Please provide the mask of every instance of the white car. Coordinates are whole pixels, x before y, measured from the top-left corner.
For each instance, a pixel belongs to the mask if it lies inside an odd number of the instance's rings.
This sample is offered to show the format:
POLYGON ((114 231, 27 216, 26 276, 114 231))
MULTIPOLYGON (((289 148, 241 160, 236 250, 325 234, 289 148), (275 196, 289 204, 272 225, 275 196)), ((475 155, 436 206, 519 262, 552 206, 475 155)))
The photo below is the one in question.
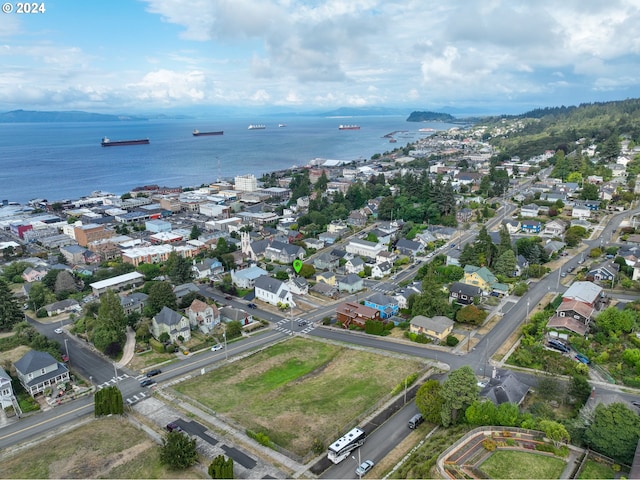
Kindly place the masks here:
POLYGON ((370 460, 367 460, 363 462, 356 468, 355 472, 360 478, 373 468, 374 464, 374 462, 370 460))
POLYGON ((219 344, 217 344, 211 347, 211 351, 218 351, 222 349, 223 349, 223 345, 219 344))
POLYGON ((63 332, 64 331, 60 328, 57 328, 53 331, 57 334, 62 334, 63 332))

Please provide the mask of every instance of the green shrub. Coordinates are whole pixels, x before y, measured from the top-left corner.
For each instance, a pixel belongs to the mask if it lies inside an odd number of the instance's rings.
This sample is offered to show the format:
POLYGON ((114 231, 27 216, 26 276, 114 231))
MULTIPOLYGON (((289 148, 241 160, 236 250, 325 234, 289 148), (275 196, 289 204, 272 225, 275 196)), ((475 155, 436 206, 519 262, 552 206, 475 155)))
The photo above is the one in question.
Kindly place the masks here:
POLYGON ((451 347, 455 347, 459 342, 459 340, 453 335, 448 335, 445 342, 447 346, 451 347))

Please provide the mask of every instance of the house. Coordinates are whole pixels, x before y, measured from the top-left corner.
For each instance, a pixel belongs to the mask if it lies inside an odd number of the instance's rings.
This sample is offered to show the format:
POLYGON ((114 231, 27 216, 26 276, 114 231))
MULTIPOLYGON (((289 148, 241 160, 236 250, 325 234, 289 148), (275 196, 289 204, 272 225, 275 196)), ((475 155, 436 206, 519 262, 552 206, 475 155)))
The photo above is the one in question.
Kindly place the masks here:
POLYGON ((473 215, 473 210, 467 207, 465 207, 456 212, 456 220, 460 223, 465 223, 470 221, 473 215))
POLYGON ((503 222, 509 234, 515 234, 521 231, 522 230, 522 226, 520 221, 514 220, 503 222))
POLYGON ((340 238, 339 234, 330 232, 325 232, 318 235, 318 239, 325 243, 327 245, 332 245, 340 238))
POLYGON ((543 248, 548 255, 550 256, 554 253, 560 252, 562 250, 566 247, 566 243, 556 240, 548 240, 545 244, 543 248))
POLYGON ((345 269, 347 273, 354 273, 356 274, 360 272, 364 271, 365 263, 360 257, 355 257, 347 261, 345 265, 345 269))
POLYGON ((573 300, 582 302, 595 309, 599 309, 605 299, 602 287, 588 281, 579 281, 573 283, 565 292, 563 295, 563 302, 568 302, 573 300))
POLYGON ((614 263, 609 261, 591 270, 587 273, 586 278, 589 281, 595 282, 604 283, 611 287, 615 279, 618 272, 619 266, 614 263))
POLYGON ((191 282, 179 285, 178 285, 173 288, 173 292, 178 300, 180 300, 187 295, 191 293, 200 293, 198 286, 191 282))
POLYGON ((74 299, 66 299, 47 305, 44 307, 49 317, 57 315, 68 312, 79 312, 83 309, 78 302, 74 299))
POLYGON ((90 284, 94 296, 99 297, 108 290, 119 291, 129 288, 134 288, 143 284, 145 277, 143 274, 134 271, 129 273, 110 278, 96 282, 90 284))
POLYGON ((559 220, 555 219, 550 221, 545 224, 544 229, 542 233, 543 236, 555 237, 559 237, 563 235, 567 227, 564 221, 559 220))
POLYGON ((255 284, 255 298, 275 306, 282 305, 295 306, 290 289, 286 284, 278 280, 267 275, 264 275, 256 279, 255 284))
POLYGON ((525 269, 529 267, 529 261, 523 255, 519 254, 516 258, 516 270, 514 273, 515 276, 520 276, 525 270, 525 269))
POLYGON ((363 279, 356 274, 349 274, 338 281, 338 291, 343 292, 354 293, 363 289, 364 285, 363 279))
POLYGON ((120 302, 123 308, 125 315, 129 315, 134 312, 142 314, 144 310, 148 296, 147 294, 140 292, 135 292, 128 295, 124 295, 120 297, 120 302))
POLYGON ((526 218, 534 218, 538 216, 540 207, 538 205, 531 203, 532 204, 523 205, 521 208, 520 216, 526 218))
POLYGON ((424 246, 419 242, 417 242, 405 239, 400 239, 396 244, 395 248, 402 254, 407 256, 414 257, 420 253, 424 250, 424 246))
POLYGON ((290 263, 297 259, 302 259, 305 254, 305 249, 299 246, 274 240, 266 248, 264 252, 264 257, 272 261, 276 261, 282 263, 290 263))
POLYGON ((371 320, 380 321, 380 311, 374 308, 361 305, 358 303, 346 302, 339 305, 336 309, 336 316, 337 322, 341 323, 344 328, 348 328, 352 325, 362 328, 364 328, 366 320, 371 320))
POLYGON ((4 409, 13 406, 14 402, 15 401, 11 382, 11 378, 4 369, 0 368, 0 408, 4 409))
POLYGON ((84 254, 87 250, 86 248, 79 245, 69 245, 60 247, 60 252, 69 264, 75 264, 84 263, 84 254))
POLYGON ((371 277, 375 279, 379 279, 384 277, 388 275, 392 272, 393 265, 388 262, 382 262, 384 263, 379 263, 372 266, 371 273, 371 277))
POLYGON ((220 308, 220 315, 222 320, 226 322, 235 321, 240 322, 242 326, 248 325, 254 321, 253 316, 244 310, 228 306, 220 308))
POLYGON ((368 241, 360 239, 351 239, 346 247, 346 252, 351 254, 355 256, 362 256, 368 258, 375 259, 381 251, 386 250, 385 246, 378 243, 368 241))
POLYGON ((338 267, 339 263, 339 259, 333 256, 327 252, 323 252, 313 260, 313 264, 316 270, 329 270, 333 271, 338 267))
POLYGON ((540 232, 542 228, 542 224, 538 221, 523 221, 521 224, 521 228, 522 232, 527 233, 538 233, 540 232))
POLYGON ((558 307, 554 315, 547 321, 547 329, 564 329, 582 335, 586 334, 593 315, 595 311, 594 308, 580 301, 572 300, 573 301, 562 302, 558 307))
POLYGON ((327 284, 332 286, 336 286, 337 282, 337 279, 335 273, 331 272, 319 272, 321 273, 317 273, 315 279, 317 283, 322 283, 327 284))
POLYGON ((466 265, 464 268, 464 272, 463 283, 470 285, 477 286, 487 295, 491 294, 501 296, 508 293, 508 286, 498 282, 496 277, 485 267, 479 267, 471 265, 466 265))
POLYGON ((399 309, 404 309, 408 308, 408 302, 409 298, 413 295, 418 295, 422 292, 416 285, 410 284, 402 290, 395 294, 394 298, 398 301, 398 305, 399 309))
POLYGON ((494 405, 498 406, 504 403, 511 403, 519 405, 523 402, 530 388, 529 386, 519 381, 515 375, 511 371, 504 369, 497 369, 494 367, 491 377, 488 382, 479 393, 480 397, 490 400, 494 405))
POLYGON ((14 365, 18 379, 27 392, 33 397, 49 388, 53 389, 58 385, 70 380, 69 369, 63 364, 58 362, 52 355, 47 352, 43 352, 31 350, 23 355, 14 365))
POLYGON ((417 315, 410 320, 410 332, 420 335, 421 334, 426 336, 438 342, 444 341, 453 331, 454 321, 444 316, 435 316, 431 318, 420 315, 417 315))
POLYGON ((304 295, 308 294, 309 289, 309 285, 305 278, 298 276, 292 276, 287 283, 291 292, 292 293, 298 295, 304 295))
POLYGON ((161 334, 165 332, 169 335, 169 341, 172 343, 176 343, 180 340, 179 336, 186 342, 190 340, 191 336, 189 319, 165 306, 161 311, 152 318, 151 333, 156 340, 160 340, 161 334))
POLYGON ((449 288, 449 296, 451 300, 459 304, 466 305, 473 304, 476 297, 481 297, 483 293, 481 288, 479 286, 471 285, 465 283, 459 282, 453 282, 449 288))
POLYGON ((394 252, 390 252, 386 250, 382 250, 384 251, 379 252, 375 259, 376 264, 386 263, 393 264, 397 258, 397 256, 394 252))
POLYGON ((24 271, 21 276, 27 283, 31 283, 36 281, 40 281, 44 278, 47 273, 47 269, 43 266, 37 266, 33 267, 27 267, 24 271))
POLYGON ((337 287, 333 285, 321 282, 317 282, 310 290, 313 292, 334 299, 338 297, 339 293, 337 287))
POLYGON ((224 272, 224 268, 221 262, 216 259, 212 258, 206 258, 199 262, 193 261, 193 264, 191 268, 194 273, 194 277, 197 279, 204 279, 216 275, 220 274, 224 272))
POLYGON ((304 244, 305 244, 307 248, 312 248, 316 250, 320 250, 325 247, 325 242, 319 239, 315 238, 308 238, 304 240, 304 244))
POLYGON ((367 219, 367 215, 357 210, 351 212, 347 218, 347 224, 353 226, 361 227, 366 225, 367 219))
POLYGON ((388 319, 393 316, 397 314, 399 309, 398 302, 395 298, 384 295, 380 293, 374 293, 373 295, 364 301, 364 305, 379 310, 381 319, 388 319))
POLYGON ((590 218, 592 210, 586 206, 580 205, 574 205, 572 209, 572 218, 577 218, 583 220, 590 218))
POLYGON ((434 243, 437 239, 433 233, 428 230, 425 230, 424 232, 417 234, 415 238, 422 243, 425 247, 432 243, 434 243))
POLYGON ((248 268, 240 270, 231 270, 231 276, 232 282, 237 288, 246 289, 250 289, 254 287, 256 279, 264 275, 268 275, 267 271, 257 266, 253 266, 248 268))
POLYGON ((214 327, 220 323, 220 314, 216 305, 214 304, 210 305, 198 299, 194 299, 190 306, 185 311, 189 320, 190 327, 198 327, 204 333, 209 333, 214 327))

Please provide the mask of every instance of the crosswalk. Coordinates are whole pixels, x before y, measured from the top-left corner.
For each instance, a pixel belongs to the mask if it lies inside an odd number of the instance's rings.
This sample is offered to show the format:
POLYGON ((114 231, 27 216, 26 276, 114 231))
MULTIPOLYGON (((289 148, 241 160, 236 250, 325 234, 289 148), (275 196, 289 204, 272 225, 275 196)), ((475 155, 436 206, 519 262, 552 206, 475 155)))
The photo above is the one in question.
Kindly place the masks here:
MULTIPOLYGON (((281 332, 288 334, 292 333, 291 326, 292 323, 291 319, 283 319, 275 324, 274 329, 281 332)), ((300 330, 293 330, 299 333, 307 334, 312 331, 317 325, 313 322, 307 322, 306 326, 300 330)), ((297 326, 297 321, 293 320, 294 326, 297 326)))
POLYGON ((118 382, 130 377, 128 374, 124 373, 123 374, 116 376, 118 377, 113 377, 108 381, 104 382, 101 384, 97 385, 96 389, 100 389, 108 387, 117 384, 118 382))

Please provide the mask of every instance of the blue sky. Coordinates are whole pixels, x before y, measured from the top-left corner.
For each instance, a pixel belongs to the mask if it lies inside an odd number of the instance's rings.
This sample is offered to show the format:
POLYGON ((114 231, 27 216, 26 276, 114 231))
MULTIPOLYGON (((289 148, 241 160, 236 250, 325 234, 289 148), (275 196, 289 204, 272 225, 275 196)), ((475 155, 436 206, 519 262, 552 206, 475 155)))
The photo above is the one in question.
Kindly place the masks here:
POLYGON ((421 0, 46 0, 44 14, 0 14, 0 109, 81 110, 109 113, 149 112, 238 107, 273 109, 332 109, 338 107, 396 106, 436 110, 446 107, 514 113, 536 107, 565 105, 640 97, 640 3, 636 0, 534 0, 448 0, 440 2, 421 0))

